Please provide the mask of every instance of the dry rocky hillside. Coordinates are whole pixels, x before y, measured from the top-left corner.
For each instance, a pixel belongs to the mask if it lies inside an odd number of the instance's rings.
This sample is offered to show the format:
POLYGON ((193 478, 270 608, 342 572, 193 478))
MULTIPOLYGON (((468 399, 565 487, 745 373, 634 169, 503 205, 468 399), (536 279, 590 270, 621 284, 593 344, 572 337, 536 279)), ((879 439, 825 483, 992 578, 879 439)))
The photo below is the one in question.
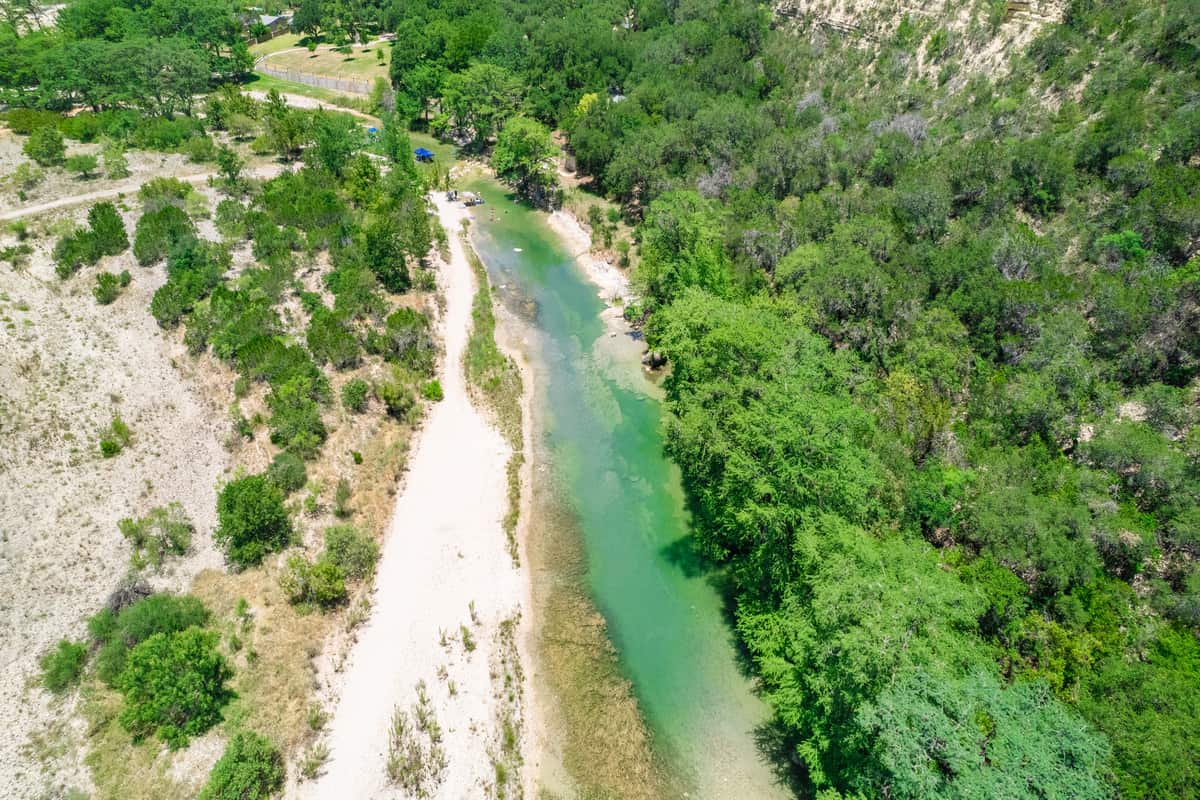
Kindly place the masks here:
POLYGON ((1044 25, 1060 21, 1067 5, 1065 0, 1040 0, 997 2, 941 0, 914 2, 903 0, 776 0, 774 9, 778 24, 800 32, 845 34, 866 44, 893 36, 902 24, 914 24, 921 29, 921 46, 915 49, 915 71, 918 76, 937 78, 941 64, 953 58, 959 70, 949 79, 960 86, 970 75, 985 72, 994 75, 1008 70, 1010 56, 1028 44, 1044 25))
MULTIPOLYGON (((129 569, 129 548, 118 529, 117 521, 177 501, 204 535, 215 526, 214 487, 232 460, 222 444, 228 428, 224 412, 199 391, 189 372, 185 346, 164 336, 147 310, 152 294, 166 278, 162 270, 137 268, 130 253, 111 257, 63 282, 55 275, 50 253, 55 237, 49 233, 67 221, 83 222, 87 206, 31 222, 33 252, 23 269, 0 268, 0 436, 5 443, 0 459, 0 617, 6 635, 0 642, 0 706, 18 711, 0 733, 0 762, 17 767, 1 771, 0 794, 10 798, 41 787, 35 778, 45 765, 29 760, 28 739, 65 710, 50 705, 50 696, 33 682, 39 656, 61 637, 83 638, 85 618, 95 612, 129 569), (112 305, 100 306, 90 293, 96 271, 130 269, 135 279, 112 305), (103 458, 98 448, 100 432, 117 415, 132 429, 133 443, 115 458, 103 458)), ((180 590, 202 569, 222 565, 208 535, 195 536, 192 553, 153 579, 159 588, 180 590)), ((12 246, 15 236, 0 238, 0 246, 12 246)), ((124 213, 131 229, 134 214, 124 213)))

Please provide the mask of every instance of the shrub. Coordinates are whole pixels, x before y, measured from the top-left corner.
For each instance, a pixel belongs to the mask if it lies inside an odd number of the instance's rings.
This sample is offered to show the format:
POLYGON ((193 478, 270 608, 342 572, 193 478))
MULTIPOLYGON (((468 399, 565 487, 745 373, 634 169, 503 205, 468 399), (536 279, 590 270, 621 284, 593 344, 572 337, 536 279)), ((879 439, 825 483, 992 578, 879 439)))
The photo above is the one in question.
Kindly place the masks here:
POLYGON ((217 157, 217 148, 211 137, 205 135, 192 137, 186 140, 180 149, 188 158, 191 162, 204 163, 215 161, 217 157))
POLYGON ((88 622, 89 632, 98 646, 96 661, 96 676, 109 685, 115 685, 124 669, 129 651, 139 643, 156 634, 178 632, 194 626, 204 626, 209 618, 209 613, 200 600, 192 596, 161 593, 144 597, 117 612, 107 609, 93 616, 88 622))
POLYGON ((139 263, 143 265, 149 265, 165 257, 172 247, 185 240, 195 238, 195 229, 191 220, 183 210, 173 205, 167 205, 145 214, 137 221, 133 252, 139 263))
POLYGON ((238 200, 224 199, 217 204, 215 218, 215 224, 219 233, 227 239, 244 239, 247 235, 247 228, 244 220, 246 208, 238 200))
POLYGON ((292 604, 312 604, 327 609, 343 603, 347 596, 344 573, 340 567, 325 555, 311 563, 301 555, 294 555, 288 559, 287 567, 280 579, 281 586, 292 604))
POLYGON ((33 130, 23 147, 24 154, 42 166, 54 166, 64 163, 65 147, 62 135, 55 127, 43 126, 33 130))
POLYGON ((373 571, 379 557, 379 546, 371 537, 354 526, 349 524, 329 526, 325 531, 325 557, 340 568, 347 578, 357 580, 369 576, 373 571))
POLYGON ((368 401, 369 384, 361 378, 354 378, 346 383, 342 388, 341 397, 343 405, 347 410, 353 413, 360 413, 366 410, 368 401))
POLYGON ((56 694, 61 693, 78 682, 86 662, 88 648, 82 643, 77 643, 64 639, 59 641, 55 647, 41 658, 42 682, 46 689, 56 694))
POLYGON ((272 442, 294 453, 302 458, 309 459, 316 456, 327 435, 318 405, 314 398, 319 391, 312 377, 298 375, 275 387, 267 398, 267 404, 272 413, 268 421, 272 442))
POLYGON ((112 304, 119 295, 122 289, 128 286, 131 281, 131 274, 126 269, 119 274, 103 272, 96 275, 96 285, 93 289, 93 294, 99 304, 104 305, 112 304))
POLYGON ((32 189, 44 180, 45 175, 43 171, 28 162, 23 162, 17 166, 11 178, 13 182, 17 187, 19 191, 27 191, 32 189))
POLYGON ((95 245, 102 255, 117 255, 128 249, 129 243, 124 224, 114 205, 110 202, 104 202, 94 205, 88 212, 88 224, 96 240, 95 245))
POLYGON ((424 383, 421 390, 423 398, 435 402, 441 401, 444 397, 442 388, 439 381, 435 379, 424 383))
POLYGON ((352 495, 352 491, 350 483, 347 479, 343 478, 338 481, 335 491, 333 511, 335 515, 340 518, 345 518, 351 515, 352 510, 349 504, 352 495))
POLYGON ((298 455, 284 451, 276 455, 266 473, 267 477, 287 495, 291 494, 304 486, 307 481, 307 473, 304 461, 298 455))
POLYGON ((102 149, 102 162, 107 177, 111 179, 118 179, 128 177, 130 172, 123 147, 118 142, 107 142, 102 149))
POLYGON ((188 117, 177 117, 172 119, 156 116, 141 118, 129 135, 130 141, 133 146, 143 149, 163 151, 171 151, 179 149, 188 138, 203 134, 203 126, 199 119, 188 117))
POLYGON ((3 113, 3 119, 12 132, 21 135, 29 135, 39 128, 50 127, 56 127, 62 118, 54 112, 28 108, 15 108, 3 113))
POLYGON ((250 732, 239 732, 229 741, 223 754, 213 767, 207 782, 197 800, 265 800, 282 788, 286 776, 283 758, 278 748, 263 736, 250 732))
POLYGON ((65 158, 65 168, 69 171, 78 174, 80 178, 87 179, 97 168, 99 164, 98 158, 94 155, 86 154, 78 154, 65 158))
POLYGON ((148 213, 159 210, 168 205, 174 205, 182 208, 187 198, 193 191, 192 186, 185 181, 170 177, 161 177, 152 179, 141 186, 138 195, 143 207, 143 212, 148 213))
POLYGON ((314 358, 321 363, 329 363, 336 369, 345 369, 357 363, 360 349, 358 341, 344 319, 343 315, 320 307, 312 315, 306 336, 306 343, 314 358))
POLYGON ((411 389, 401 375, 395 373, 392 378, 382 381, 376 385, 375 390, 377 396, 384 405, 389 415, 403 422, 412 421, 417 405, 416 400, 411 389))
POLYGON ((224 684, 233 674, 216 648, 218 634, 193 627, 176 633, 156 633, 137 645, 130 653, 119 683, 126 701, 119 717, 120 723, 138 741, 149 735, 158 735, 172 750, 184 746, 190 737, 202 734, 221 720, 221 707, 233 696, 224 684))
POLYGON ((130 557, 134 567, 140 569, 148 565, 158 567, 166 555, 184 555, 190 546, 194 528, 179 502, 173 502, 164 507, 156 507, 139 519, 127 518, 118 521, 118 528, 134 549, 130 557))
POLYGON ((383 333, 372 331, 367 340, 367 348, 372 352, 421 374, 430 375, 434 372, 436 352, 429 319, 422 313, 406 308, 402 308, 387 316, 383 333))
POLYGON ((264 475, 253 475, 229 482, 221 491, 218 498, 218 527, 214 535, 217 542, 223 545, 230 561, 242 567, 259 564, 266 554, 283 549, 293 536, 293 528, 285 508, 283 491, 264 475))
POLYGON ((112 457, 120 453, 123 449, 131 444, 132 438, 131 430, 119 415, 114 415, 109 425, 102 431, 99 445, 102 456, 106 458, 112 457))
POLYGON ((88 229, 77 229, 61 237, 53 249, 52 256, 56 264, 55 269, 57 276, 64 280, 74 274, 84 264, 95 264, 102 255, 95 235, 88 229))

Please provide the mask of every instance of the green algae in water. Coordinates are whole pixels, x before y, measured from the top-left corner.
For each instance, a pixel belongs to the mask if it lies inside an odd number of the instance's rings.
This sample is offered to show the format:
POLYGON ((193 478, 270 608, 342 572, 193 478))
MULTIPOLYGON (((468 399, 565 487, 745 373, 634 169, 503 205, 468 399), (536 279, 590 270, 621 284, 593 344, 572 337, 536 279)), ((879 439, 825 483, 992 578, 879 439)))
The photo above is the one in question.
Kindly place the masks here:
POLYGON ((604 305, 540 215, 512 202, 495 183, 481 180, 470 188, 483 193, 488 203, 473 211, 474 242, 495 284, 511 304, 532 301, 534 336, 530 354, 543 378, 537 399, 542 450, 560 498, 580 535, 587 590, 604 618, 623 673, 629 679, 659 755, 669 765, 672 781, 693 797, 786 797, 755 743, 755 729, 767 719, 767 708, 752 694, 750 681, 739 669, 732 635, 718 594, 690 554, 688 524, 678 470, 663 454, 663 413, 648 381, 631 382, 629 365, 614 360, 606 342, 610 335, 600 317, 604 305))

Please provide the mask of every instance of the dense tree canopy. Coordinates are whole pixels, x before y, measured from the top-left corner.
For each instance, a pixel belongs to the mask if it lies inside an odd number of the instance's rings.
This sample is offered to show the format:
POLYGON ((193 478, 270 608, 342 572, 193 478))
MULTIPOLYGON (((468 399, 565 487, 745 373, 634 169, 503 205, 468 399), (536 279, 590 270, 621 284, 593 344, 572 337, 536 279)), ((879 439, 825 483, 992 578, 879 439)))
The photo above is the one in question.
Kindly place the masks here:
POLYGON ((529 117, 563 130, 580 171, 639 227, 638 302, 627 310, 668 360, 669 450, 681 466, 695 516, 695 544, 730 574, 738 631, 757 667, 802 785, 824 797, 1196 797, 1193 696, 1200 696, 1196 635, 1200 619, 1200 430, 1195 409, 1200 368, 1200 77, 1200 19, 1183 2, 1074 0, 1001 70, 979 68, 979 58, 1005 19, 986 3, 965 5, 971 25, 951 27, 935 14, 882 20, 869 38, 842 37, 801 18, 775 21, 751 0, 637 5, 446 1, 398 8, 392 82, 414 118, 430 111, 432 129, 482 149, 498 135, 493 163, 512 173, 513 137, 529 117))

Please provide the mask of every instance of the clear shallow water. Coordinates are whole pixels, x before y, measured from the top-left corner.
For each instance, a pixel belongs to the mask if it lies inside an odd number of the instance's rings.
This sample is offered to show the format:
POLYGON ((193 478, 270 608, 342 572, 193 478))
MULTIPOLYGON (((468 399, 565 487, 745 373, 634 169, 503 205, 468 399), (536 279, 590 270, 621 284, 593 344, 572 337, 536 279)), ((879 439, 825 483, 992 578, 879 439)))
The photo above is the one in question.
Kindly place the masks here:
POLYGON ((693 798, 769 798, 790 796, 777 786, 755 743, 754 730, 768 715, 738 667, 730 629, 724 620, 720 598, 707 579, 686 568, 688 523, 678 470, 663 454, 662 413, 655 388, 642 374, 637 353, 624 336, 611 337, 599 315, 605 307, 542 216, 513 203, 497 185, 482 180, 470 188, 484 193, 488 204, 473 211, 474 243, 501 297, 523 318, 532 319, 531 356, 543 381, 538 394, 541 445, 560 495, 576 517, 587 562, 587 581, 593 601, 607 620, 609 633, 660 755, 693 798))

